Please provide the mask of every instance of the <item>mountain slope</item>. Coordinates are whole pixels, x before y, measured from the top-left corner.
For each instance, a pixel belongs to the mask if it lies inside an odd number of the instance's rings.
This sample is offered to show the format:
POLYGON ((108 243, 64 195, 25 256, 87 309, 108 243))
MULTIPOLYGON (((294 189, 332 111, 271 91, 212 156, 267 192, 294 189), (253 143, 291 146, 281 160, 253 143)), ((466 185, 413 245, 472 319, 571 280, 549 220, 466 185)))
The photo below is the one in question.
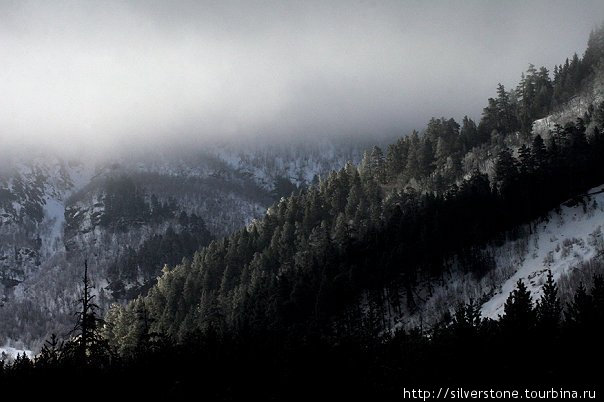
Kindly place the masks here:
POLYGON ((83 260, 88 259, 92 278, 96 285, 97 303, 105 310, 111 302, 128 300, 147 290, 154 282, 165 264, 174 265, 214 237, 221 237, 261 216, 275 199, 308 184, 306 180, 336 168, 345 160, 358 158, 361 145, 355 143, 341 148, 327 141, 294 152, 292 147, 269 146, 262 149, 247 148, 240 151, 234 145, 229 148, 211 147, 197 152, 192 150, 177 155, 167 152, 101 162, 70 162, 48 155, 13 157, 4 160, 0 175, 0 345, 6 343, 39 348, 40 342, 52 332, 63 334, 69 330, 83 260), (325 147, 324 155, 318 147, 325 147))
MULTIPOLYGON (((386 154, 377 146, 365 154, 359 166, 349 164, 299 195, 288 197, 271 207, 266 217, 201 250, 194 257, 164 274, 143 301, 153 319, 151 330, 181 341, 191 333, 219 328, 223 332, 256 331, 322 331, 331 336, 346 333, 389 329, 393 315, 421 310, 421 287, 428 282, 428 292, 449 270, 452 261, 477 278, 492 273, 493 262, 484 249, 487 245, 521 237, 522 226, 545 215, 560 203, 604 182, 601 156, 604 150, 604 140, 596 113, 579 116, 573 123, 555 127, 545 140, 530 132, 533 122, 580 93, 588 82, 594 82, 603 65, 577 57, 556 70, 552 81, 546 68, 537 71, 532 64, 512 96, 500 84, 497 99, 490 99, 479 125, 466 118, 461 126, 452 119, 432 119, 422 135, 415 132, 388 146, 386 154)), ((138 331, 127 324, 141 305, 131 305, 123 309, 115 308, 108 317, 115 327, 107 335, 121 351, 136 348, 136 336, 120 345, 121 332, 138 331)), ((601 105, 592 105, 592 112, 601 105)))
MULTIPOLYGON (((480 311, 483 318, 498 319, 503 313, 503 306, 520 279, 525 283, 534 300, 538 300, 542 293, 542 288, 550 269, 555 280, 571 275, 574 270, 582 269, 584 263, 601 254, 604 243, 602 231, 604 224, 604 186, 597 186, 547 212, 545 216, 510 231, 504 239, 488 243, 479 250, 479 256, 488 263, 490 269, 478 275, 468 267, 463 256, 456 256, 449 261, 450 268, 439 281, 429 280, 419 283, 415 291, 418 307, 416 312, 404 308, 387 318, 393 328, 411 329, 421 325, 425 328, 433 328, 442 323, 443 317, 452 316, 456 309, 472 300, 481 307, 480 311)), ((404 292, 398 298, 405 299, 404 292)))
POLYGON ((604 226, 604 185, 589 190, 585 196, 575 198, 562 205, 558 212, 552 211, 545 221, 539 221, 534 224, 535 230, 526 240, 526 248, 522 254, 515 256, 520 260, 512 264, 516 271, 482 307, 483 316, 496 319, 502 314, 505 301, 516 285, 519 280, 523 280, 532 294, 535 301, 540 296, 542 286, 546 278, 547 270, 551 271, 556 280, 584 262, 602 253, 604 242, 602 230, 604 226))

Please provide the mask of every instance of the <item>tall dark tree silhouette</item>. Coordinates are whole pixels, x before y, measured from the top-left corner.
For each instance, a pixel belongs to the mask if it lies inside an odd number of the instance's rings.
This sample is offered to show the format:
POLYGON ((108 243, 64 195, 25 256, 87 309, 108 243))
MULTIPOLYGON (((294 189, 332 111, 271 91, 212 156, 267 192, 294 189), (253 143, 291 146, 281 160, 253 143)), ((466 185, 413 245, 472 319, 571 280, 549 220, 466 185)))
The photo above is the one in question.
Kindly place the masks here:
POLYGON ((506 301, 504 307, 504 311, 505 315, 502 318, 502 323, 505 330, 521 333, 529 330, 533 327, 535 320, 535 312, 530 292, 527 288, 522 279, 519 279, 516 285, 516 289, 514 289, 506 301))
POLYGON ((58 368, 59 365, 62 358, 63 342, 60 342, 57 336, 53 333, 49 339, 45 341, 40 353, 36 358, 36 367, 50 369, 58 368))
POLYGON ((553 277, 551 270, 548 270, 547 280, 543 286, 543 293, 540 299, 538 300, 536 308, 538 323, 539 327, 547 331, 555 330, 559 326, 561 314, 562 311, 560 301, 558 297, 558 289, 553 277))
POLYGON ((83 286, 79 300, 80 309, 75 313, 76 317, 76 323, 71 333, 73 339, 70 344, 73 360, 77 365, 88 366, 94 365, 96 367, 102 366, 104 362, 109 359, 109 351, 106 340, 101 336, 100 331, 103 321, 98 314, 99 307, 94 301, 95 296, 92 291, 94 287, 88 276, 88 268, 87 259, 84 262, 84 273, 82 281, 83 286))
POLYGON ((580 283, 575 293, 572 301, 568 304, 566 314, 566 321, 568 326, 572 327, 576 327, 584 329, 589 328, 594 324, 595 319, 593 299, 591 295, 587 293, 587 291, 583 283, 580 283))

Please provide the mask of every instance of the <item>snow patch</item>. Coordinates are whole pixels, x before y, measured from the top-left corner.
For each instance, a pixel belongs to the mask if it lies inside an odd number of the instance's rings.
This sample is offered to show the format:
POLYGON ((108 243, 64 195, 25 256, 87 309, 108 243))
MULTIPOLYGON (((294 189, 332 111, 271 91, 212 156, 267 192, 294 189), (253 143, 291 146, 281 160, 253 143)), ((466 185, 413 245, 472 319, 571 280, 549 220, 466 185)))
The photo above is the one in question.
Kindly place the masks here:
POLYGON ((0 361, 5 360, 10 360, 15 359, 18 355, 22 355, 24 352, 30 359, 33 355, 32 351, 23 349, 18 349, 11 346, 6 345, 2 347, 0 347, 0 361))
POLYGON ((52 249, 52 245, 58 240, 62 240, 62 232, 65 219, 65 210, 63 202, 53 198, 47 197, 44 208, 45 218, 49 225, 50 233, 43 240, 47 249, 52 249))
MULTIPOLYGON (((604 244, 602 232, 604 225, 604 186, 600 186, 590 190, 580 201, 569 201, 562 205, 559 213, 550 212, 548 221, 534 223, 535 229, 534 233, 529 236, 524 254, 514 274, 504 282, 491 298, 482 307, 481 312, 484 317, 496 319, 503 314, 504 303, 515 287, 518 280, 522 280, 532 294, 535 301, 541 294, 541 288, 547 276, 547 271, 551 270, 555 280, 559 279, 561 275, 574 269, 582 262, 594 257, 604 244)), ((501 269, 505 262, 496 257, 497 269, 501 269)))

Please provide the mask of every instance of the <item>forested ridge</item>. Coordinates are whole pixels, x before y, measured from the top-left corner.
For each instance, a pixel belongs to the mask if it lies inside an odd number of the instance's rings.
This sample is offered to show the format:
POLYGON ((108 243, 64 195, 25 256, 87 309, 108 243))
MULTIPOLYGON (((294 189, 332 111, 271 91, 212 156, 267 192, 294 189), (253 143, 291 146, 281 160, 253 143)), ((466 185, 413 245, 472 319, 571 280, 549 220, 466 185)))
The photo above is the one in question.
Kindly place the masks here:
POLYGON ((432 119, 423 133, 414 132, 389 145, 385 152, 377 146, 367 152, 358 167, 350 163, 309 188, 299 190, 270 207, 265 217, 222 239, 215 240, 178 265, 166 270, 147 294, 124 306, 115 305, 100 322, 91 308, 95 344, 79 336, 67 340, 65 345, 81 345, 74 350, 51 342, 34 362, 24 356, 2 369, 1 380, 18 381, 52 373, 51 377, 84 366, 91 375, 79 374, 83 383, 96 377, 125 386, 131 385, 119 375, 166 381, 160 392, 182 392, 194 390, 198 375, 208 398, 232 399, 251 394, 280 399, 302 398, 327 386, 327 393, 395 397, 402 383, 419 384, 429 379, 452 383, 496 382, 501 373, 525 382, 594 381, 594 373, 581 366, 586 353, 602 358, 601 337, 604 310, 602 277, 594 277, 592 289, 578 288, 571 304, 562 307, 551 274, 544 286, 543 296, 535 303, 521 281, 509 298, 499 322, 480 318, 478 300, 458 307, 435 328, 391 331, 388 318, 394 308, 415 309, 414 289, 420 279, 439 280, 452 257, 459 257, 468 271, 480 277, 492 267, 479 251, 488 242, 502 242, 513 236, 518 227, 540 217, 563 202, 604 182, 604 104, 595 105, 569 125, 555 126, 547 138, 531 135, 532 122, 559 108, 583 90, 603 67, 604 27, 592 32, 583 58, 576 56, 555 67, 552 80, 547 69, 530 66, 516 89, 509 91, 499 84, 496 98, 489 99, 478 124, 466 116, 461 125, 449 118, 432 119), (557 346, 573 343, 580 353, 565 352, 557 346), (536 356, 530 364, 524 360, 529 352, 536 356), (569 376, 567 364, 577 369, 569 376))
MULTIPOLYGON (((212 327, 229 332, 264 330, 349 333, 376 322, 367 323, 359 301, 364 295, 374 315, 385 315, 402 302, 413 305, 413 287, 418 276, 437 278, 446 267, 444 261, 456 253, 467 257, 467 267, 479 275, 490 268, 487 262, 472 257, 474 250, 521 224, 537 218, 566 200, 604 182, 601 156, 604 150, 604 138, 600 130, 604 116, 598 108, 564 127, 556 126, 546 142, 539 136, 532 138, 522 118, 532 122, 557 106, 563 94, 576 94, 598 65, 597 61, 604 53, 602 30, 593 32, 583 59, 576 57, 557 68, 552 82, 543 67, 538 73, 531 65, 515 91, 507 92, 499 85, 497 99, 489 102, 478 125, 465 118, 461 127, 452 119, 432 119, 422 136, 415 132, 389 146, 384 154, 378 146, 366 153, 358 167, 351 164, 321 180, 319 184, 285 198, 269 209, 266 216, 228 237, 216 241, 160 278, 144 302, 154 321, 153 330, 181 341, 190 332, 212 327), (480 146, 496 156, 491 178, 477 166, 461 167, 461 161, 480 146), (515 157, 505 141, 522 136, 515 157), (406 289, 407 300, 399 301, 400 289, 406 289)), ((128 309, 116 308, 108 313, 110 337, 120 350, 127 350, 136 344, 137 334, 121 322, 130 323, 134 302, 128 309)))

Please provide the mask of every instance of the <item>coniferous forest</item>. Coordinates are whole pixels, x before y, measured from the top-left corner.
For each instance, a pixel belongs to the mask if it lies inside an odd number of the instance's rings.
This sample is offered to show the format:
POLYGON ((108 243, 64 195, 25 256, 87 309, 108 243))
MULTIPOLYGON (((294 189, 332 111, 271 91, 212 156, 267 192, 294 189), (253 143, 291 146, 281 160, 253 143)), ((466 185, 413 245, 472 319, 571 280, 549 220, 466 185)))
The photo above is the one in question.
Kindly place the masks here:
MULTIPOLYGON (((463 266, 464 273, 480 279, 492 271, 494 262, 483 249, 523 237, 563 204, 578 204, 590 190, 604 184, 604 101, 600 101, 565 124, 555 124, 544 133, 534 133, 534 122, 569 108, 569 102, 594 88, 604 76, 604 26, 592 31, 583 57, 576 54, 551 70, 530 65, 513 89, 497 85, 478 122, 466 117, 460 122, 444 117, 430 119, 422 133, 414 131, 385 146, 366 150, 359 164, 350 163, 307 186, 286 186, 289 193, 271 206, 264 216, 224 237, 213 238, 198 215, 182 213, 178 218, 181 229, 150 237, 138 250, 130 249, 108 268, 113 292, 128 300, 122 280, 161 273, 152 284, 135 290, 135 299, 101 310, 86 261, 81 268, 81 285, 71 333, 50 336, 38 354, 0 362, 0 389, 44 395, 68 393, 89 396, 179 399, 194 395, 206 400, 283 400, 336 399, 399 400, 404 388, 461 386, 510 388, 575 388, 601 391, 604 329, 604 250, 589 262, 595 273, 563 300, 550 270, 537 297, 520 280, 505 302, 503 314, 497 320, 481 316, 481 306, 490 296, 453 305, 435 322, 411 326, 395 325, 394 318, 422 312, 421 291, 428 284, 443 283, 454 262, 463 266)), ((100 225, 124 225, 131 221, 172 219, 178 208, 172 203, 146 202, 139 188, 125 178, 108 182, 107 211, 100 225)))

